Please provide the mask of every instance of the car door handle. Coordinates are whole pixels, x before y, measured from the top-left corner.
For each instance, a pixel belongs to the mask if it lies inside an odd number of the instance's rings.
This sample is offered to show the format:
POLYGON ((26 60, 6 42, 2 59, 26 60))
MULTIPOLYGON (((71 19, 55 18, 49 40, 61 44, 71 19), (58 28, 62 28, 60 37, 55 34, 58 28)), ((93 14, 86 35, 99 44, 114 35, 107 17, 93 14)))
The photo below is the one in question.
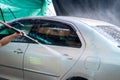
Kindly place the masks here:
POLYGON ((67 54, 63 54, 63 56, 67 57, 67 59, 72 60, 74 58, 72 57, 67 54))
POLYGON ((19 48, 15 50, 14 53, 21 54, 24 52, 19 48))

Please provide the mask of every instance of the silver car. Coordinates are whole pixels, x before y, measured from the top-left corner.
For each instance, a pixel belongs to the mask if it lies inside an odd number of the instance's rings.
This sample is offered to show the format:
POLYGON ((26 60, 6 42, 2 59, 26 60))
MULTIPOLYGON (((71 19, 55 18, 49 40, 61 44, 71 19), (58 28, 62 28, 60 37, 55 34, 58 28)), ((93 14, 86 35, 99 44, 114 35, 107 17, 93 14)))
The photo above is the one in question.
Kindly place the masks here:
MULTIPOLYGON (((82 18, 70 17, 61 16, 58 16, 54 17, 33 17, 18 19, 8 22, 8 24, 12 26, 25 32, 27 35, 15 39, 10 43, 7 45, 0 48, 0 80, 120 80, 120 28, 112 24, 101 21, 82 18)), ((1 38, 8 35, 13 33, 14 31, 11 30, 1 25, 0 28, 0 38, 1 38)))

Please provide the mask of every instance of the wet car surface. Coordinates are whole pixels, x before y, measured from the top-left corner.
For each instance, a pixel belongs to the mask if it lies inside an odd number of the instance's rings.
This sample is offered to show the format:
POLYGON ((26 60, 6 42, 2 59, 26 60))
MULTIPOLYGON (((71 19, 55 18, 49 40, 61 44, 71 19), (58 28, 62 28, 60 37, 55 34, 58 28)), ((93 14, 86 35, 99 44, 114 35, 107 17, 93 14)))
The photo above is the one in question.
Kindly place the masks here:
MULTIPOLYGON (((13 80, 88 80, 92 79, 97 80, 119 80, 120 70, 120 50, 119 46, 120 36, 120 28, 112 24, 101 21, 89 19, 72 17, 58 16, 56 17, 33 17, 17 19, 9 22, 7 23, 10 25, 25 32, 28 36, 32 38, 33 40, 30 39, 24 36, 13 40, 12 42, 7 45, 0 48, 0 79, 13 80), (35 42, 37 41, 38 43, 35 42)), ((11 34, 15 31, 8 29, 1 25, 0 28, 0 38, 4 38, 3 37, 11 34)))

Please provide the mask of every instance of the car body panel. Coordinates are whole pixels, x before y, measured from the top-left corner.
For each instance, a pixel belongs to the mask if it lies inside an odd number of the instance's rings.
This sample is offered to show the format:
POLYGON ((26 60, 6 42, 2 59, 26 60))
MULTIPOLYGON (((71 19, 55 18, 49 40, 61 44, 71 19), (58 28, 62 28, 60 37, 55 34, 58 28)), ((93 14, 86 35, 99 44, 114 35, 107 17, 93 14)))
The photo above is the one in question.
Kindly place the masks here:
POLYGON ((1 76, 0 77, 5 79, 14 80, 23 80, 23 56, 27 47, 28 44, 17 43, 11 42, 11 43, 7 45, 0 48, 0 74, 1 76))
MULTIPOLYGON (((78 30, 76 30, 78 37, 82 38, 81 39, 82 45, 80 48, 68 47, 53 45, 48 45, 36 44, 38 45, 34 44, 30 44, 27 51, 26 50, 24 65, 24 69, 27 70, 26 72, 25 70, 26 75, 25 78, 29 77, 28 76, 27 73, 28 70, 31 71, 39 73, 40 76, 47 75, 45 76, 49 75, 48 76, 50 75, 54 77, 58 77, 62 76, 70 70, 75 63, 80 57, 83 53, 83 51, 85 47, 84 39, 80 36, 82 35, 78 33, 78 30), (39 68, 40 67, 42 68, 39 68)), ((65 23, 65 24, 69 24, 70 25, 69 23, 65 23)))
MULTIPOLYGON (((25 53, 22 56, 20 63, 16 63, 14 64, 19 66, 17 70, 21 71, 20 75, 24 75, 24 80, 40 80, 38 79, 47 80, 69 80, 74 79, 71 77, 74 77, 78 79, 83 78, 85 78, 85 80, 119 80, 120 68, 119 69, 120 63, 120 50, 118 44, 117 46, 115 42, 113 42, 105 36, 95 29, 93 27, 97 26, 98 25, 102 26, 103 25, 110 26, 114 27, 115 25, 101 21, 94 20, 88 19, 78 18, 72 17, 59 16, 55 17, 32 17, 20 19, 18 19, 14 21, 8 22, 11 23, 16 22, 20 22, 24 25, 22 29, 22 30, 26 32, 29 37, 32 34, 29 34, 32 29, 33 24, 37 24, 34 26, 37 26, 33 31, 37 32, 36 28, 40 27, 40 23, 41 24, 45 23, 43 21, 46 23, 56 24, 56 23, 61 25, 59 25, 55 25, 58 27, 48 26, 46 26, 52 28, 48 31, 47 32, 48 29, 43 29, 45 27, 41 28, 43 32, 42 34, 49 33, 52 35, 56 36, 60 32, 56 33, 52 31, 57 30, 65 32, 63 31, 69 29, 76 33, 82 45, 80 46, 75 45, 70 46, 66 45, 63 42, 63 45, 55 44, 57 45, 47 43, 45 44, 46 41, 38 43, 33 42, 35 41, 30 41, 30 43, 27 39, 23 46, 18 46, 24 48, 25 53), (31 20, 27 22, 31 24, 26 24, 26 20, 31 20), (64 28, 63 24, 64 25, 70 26, 64 28), (23 47, 26 46, 25 48, 23 47)), ((7 64, 1 61, 0 63, 5 65, 7 64)), ((0 53, 1 56, 1 50, 5 51, 6 50, 1 48, 0 53)), ((37 38, 39 36, 35 37, 32 35, 33 38, 37 38)), ((55 37, 50 38, 53 39, 57 37, 55 37)), ((8 45, 12 46, 12 43, 8 45)), ((8 46, 4 46, 7 48, 8 50, 8 46)), ((39 33, 35 34, 37 33, 33 34, 36 35, 39 33)), ((57 42, 57 40, 53 42, 57 42)), ((40 32, 41 30, 37 31, 40 32)), ((59 34, 62 35, 64 34, 59 34)), ((8 66, 10 65, 9 63, 8 66)))

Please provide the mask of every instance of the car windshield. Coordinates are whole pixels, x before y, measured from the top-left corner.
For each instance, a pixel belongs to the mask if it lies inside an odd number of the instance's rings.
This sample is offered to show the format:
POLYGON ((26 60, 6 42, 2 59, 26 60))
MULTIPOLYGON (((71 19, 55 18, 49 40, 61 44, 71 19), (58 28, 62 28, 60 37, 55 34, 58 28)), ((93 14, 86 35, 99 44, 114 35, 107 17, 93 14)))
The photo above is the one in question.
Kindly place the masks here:
POLYGON ((117 43, 118 46, 120 46, 120 28, 116 26, 110 26, 106 25, 108 26, 104 25, 98 25, 94 27, 92 27, 104 36, 110 40, 116 43, 117 43))

